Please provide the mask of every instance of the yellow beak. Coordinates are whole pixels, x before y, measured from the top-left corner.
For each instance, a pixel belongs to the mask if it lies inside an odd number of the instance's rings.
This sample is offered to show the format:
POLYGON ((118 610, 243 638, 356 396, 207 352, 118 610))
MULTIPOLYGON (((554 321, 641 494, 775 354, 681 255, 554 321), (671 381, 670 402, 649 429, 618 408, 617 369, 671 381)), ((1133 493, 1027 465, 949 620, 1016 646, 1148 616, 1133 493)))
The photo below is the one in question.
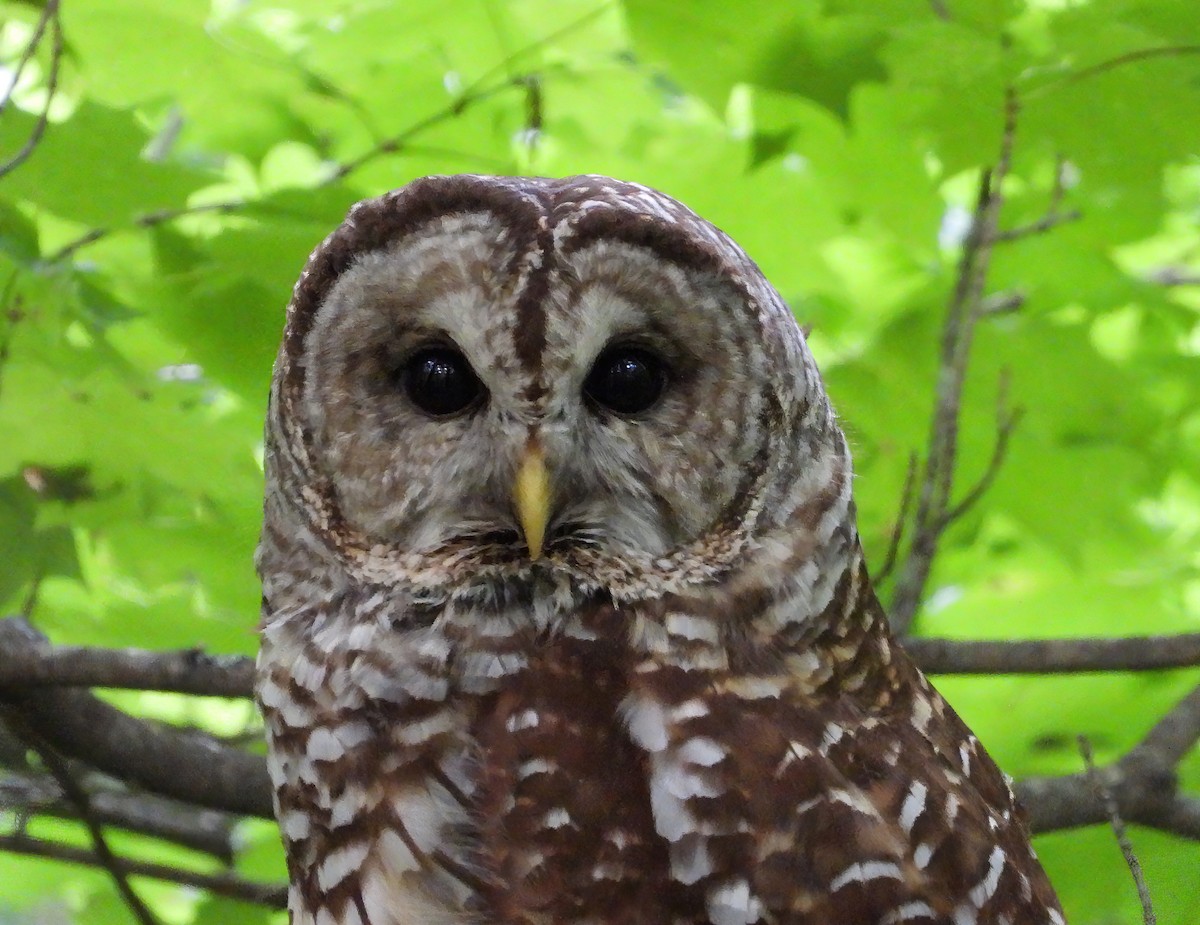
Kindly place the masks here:
POLYGON ((516 474, 514 490, 514 505, 531 557, 535 559, 541 556, 550 509, 550 482, 543 451, 536 439, 531 438, 526 447, 516 474))

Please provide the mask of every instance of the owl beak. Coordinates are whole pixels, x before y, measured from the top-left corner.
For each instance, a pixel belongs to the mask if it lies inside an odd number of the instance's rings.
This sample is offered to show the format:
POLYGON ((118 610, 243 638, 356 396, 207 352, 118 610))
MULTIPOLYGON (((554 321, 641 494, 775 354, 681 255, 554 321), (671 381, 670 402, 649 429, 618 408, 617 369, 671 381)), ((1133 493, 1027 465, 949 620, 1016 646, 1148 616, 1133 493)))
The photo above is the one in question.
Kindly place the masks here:
POLYGON ((542 554, 543 544, 550 511, 550 483, 544 453, 539 442, 532 437, 526 446, 517 470, 514 489, 514 503, 518 519, 532 559, 538 559, 542 554))

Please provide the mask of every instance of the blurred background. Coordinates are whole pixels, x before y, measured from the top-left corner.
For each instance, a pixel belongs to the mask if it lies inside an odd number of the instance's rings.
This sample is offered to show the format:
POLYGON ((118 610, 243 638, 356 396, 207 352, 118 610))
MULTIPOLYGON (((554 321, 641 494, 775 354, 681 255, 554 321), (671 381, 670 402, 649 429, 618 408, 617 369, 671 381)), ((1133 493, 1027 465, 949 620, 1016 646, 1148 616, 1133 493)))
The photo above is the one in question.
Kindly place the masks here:
MULTIPOLYGON (((285 305, 304 258, 355 202, 430 173, 608 174, 663 189, 730 233, 762 267, 805 325, 855 454, 861 529, 873 569, 889 557, 912 457, 927 460, 947 315, 965 278, 976 288, 952 468, 960 498, 982 481, 980 498, 946 529, 911 618, 914 634, 973 639, 1200 632, 1200 20, 1193 0, 758 0, 742 3, 665 0, 275 0, 64 0, 0 5, 0 615, 24 615, 56 643, 254 654, 259 592, 252 564, 261 506, 261 419, 285 305), (977 235, 981 188, 995 211, 985 248, 977 235)), ((948 676, 934 680, 1013 777, 1081 772, 1077 734, 1087 734, 1101 764, 1120 757, 1200 679, 1198 669, 1049 676, 948 676)), ((88 832, 63 809, 37 756, 10 740, 0 764, 0 923, 131 922, 107 871, 28 855, 20 839, 87 848, 88 832)), ((1035 843, 1075 925, 1142 922, 1137 893, 1108 826, 1043 834, 1035 843)), ((286 876, 273 825, 222 815, 207 848, 112 827, 112 849, 145 862, 275 883, 286 876)), ((1200 904, 1200 843, 1136 825, 1129 833, 1163 924, 1193 922, 1200 904)), ((136 715, 256 748, 259 724, 249 700, 108 691, 104 699, 136 715)), ((281 922, 281 912, 193 887, 137 876, 131 882, 163 923, 281 922)), ((1200 759, 1194 751, 1178 768, 1183 787, 1200 790, 1200 759)), ((886 602, 906 573, 899 567, 882 584, 886 602)))

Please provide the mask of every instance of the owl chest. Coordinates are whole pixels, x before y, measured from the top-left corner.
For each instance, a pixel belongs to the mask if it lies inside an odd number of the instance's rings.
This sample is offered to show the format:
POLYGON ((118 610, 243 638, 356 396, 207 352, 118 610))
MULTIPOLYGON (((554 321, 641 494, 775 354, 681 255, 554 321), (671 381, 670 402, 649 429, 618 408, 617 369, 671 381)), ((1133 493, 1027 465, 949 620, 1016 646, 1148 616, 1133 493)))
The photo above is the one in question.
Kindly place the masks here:
MULTIPOLYGON (((377 668, 364 656, 354 661, 356 695, 328 708, 331 719, 311 734, 300 753, 288 756, 289 737, 277 738, 275 764, 287 764, 277 796, 292 868, 293 900, 299 910, 328 909, 337 925, 399 925, 403 922, 478 921, 512 923, 594 921, 596 908, 604 908, 607 922, 703 921, 704 898, 678 877, 680 863, 691 866, 692 883, 707 871, 678 856, 686 800, 711 791, 662 765, 662 758, 630 732, 631 719, 644 740, 648 719, 631 658, 617 647, 563 638, 508 661, 494 651, 449 658, 441 673, 418 671, 419 660, 377 668), (477 670, 495 658, 515 668, 486 688, 477 670), (664 818, 672 839, 661 837, 664 818)), ((326 696, 340 685, 330 678, 326 696)))
POLYGON ((689 921, 688 910, 695 905, 670 873, 669 847, 657 834, 649 790, 654 771, 652 758, 629 735, 625 718, 631 696, 624 658, 610 648, 563 641, 537 657, 499 693, 482 702, 471 728, 472 746, 478 756, 473 811, 477 863, 484 872, 483 905, 500 922, 564 922, 594 920, 596 909, 606 909, 606 922, 654 922, 689 921))

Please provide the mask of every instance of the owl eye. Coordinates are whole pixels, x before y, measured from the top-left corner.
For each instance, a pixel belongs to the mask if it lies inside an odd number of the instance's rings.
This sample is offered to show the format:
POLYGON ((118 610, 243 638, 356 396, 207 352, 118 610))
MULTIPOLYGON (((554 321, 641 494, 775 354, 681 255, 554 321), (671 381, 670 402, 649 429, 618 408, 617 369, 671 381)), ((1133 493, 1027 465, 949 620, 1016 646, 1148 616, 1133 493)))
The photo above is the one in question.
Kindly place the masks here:
POLYGON ((600 355, 586 379, 583 388, 584 394, 596 404, 619 414, 634 414, 648 409, 659 399, 666 383, 666 370, 662 361, 650 352, 633 347, 622 346, 608 349, 600 355))
POLYGON ((443 417, 459 413, 471 407, 484 392, 483 386, 465 357, 453 348, 439 347, 426 348, 413 355, 401 369, 403 388, 411 399, 420 409, 433 416, 443 417))

